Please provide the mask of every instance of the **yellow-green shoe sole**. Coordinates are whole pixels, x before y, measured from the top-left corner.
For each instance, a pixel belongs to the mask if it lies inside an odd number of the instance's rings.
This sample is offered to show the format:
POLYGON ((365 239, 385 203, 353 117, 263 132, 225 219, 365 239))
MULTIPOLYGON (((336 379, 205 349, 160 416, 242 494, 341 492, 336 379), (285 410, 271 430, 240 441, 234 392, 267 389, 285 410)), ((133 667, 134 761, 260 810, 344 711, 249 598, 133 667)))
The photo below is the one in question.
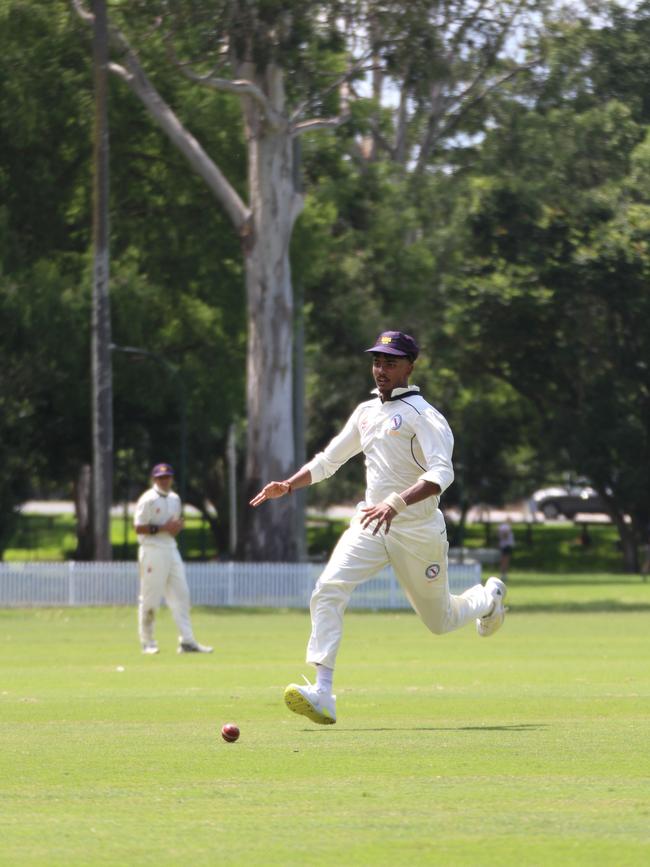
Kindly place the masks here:
POLYGON ((296 686, 292 684, 286 687, 284 694, 284 700, 287 707, 293 712, 307 717, 316 724, 329 725, 334 724, 336 720, 322 712, 316 710, 313 706, 302 694, 296 686))

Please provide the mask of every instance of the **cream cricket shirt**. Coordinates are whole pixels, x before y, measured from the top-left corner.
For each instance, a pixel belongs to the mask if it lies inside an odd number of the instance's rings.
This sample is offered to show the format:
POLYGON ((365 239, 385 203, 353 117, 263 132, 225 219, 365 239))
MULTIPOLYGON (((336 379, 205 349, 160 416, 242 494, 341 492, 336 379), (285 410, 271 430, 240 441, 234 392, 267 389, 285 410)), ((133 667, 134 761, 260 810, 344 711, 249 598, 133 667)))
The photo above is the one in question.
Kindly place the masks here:
MULTIPOLYGON (((173 490, 166 494, 161 493, 154 485, 151 489, 147 490, 139 499, 136 505, 134 516, 134 526, 154 524, 161 527, 171 518, 179 518, 181 514, 181 504, 180 497, 173 490)), ((138 535, 139 544, 149 547, 162 548, 177 548, 176 538, 168 533, 160 532, 154 535, 138 535)))
MULTIPOLYGON (((401 493, 420 479, 437 483, 443 492, 453 481, 454 475, 452 463, 453 435, 445 417, 421 397, 418 387, 394 388, 391 398, 382 403, 379 397, 362 403, 355 409, 341 432, 307 464, 314 484, 332 475, 348 460, 361 451, 365 454, 366 482, 365 505, 375 506, 393 491, 401 493)), ((431 497, 412 505, 393 519, 397 521, 427 518, 438 508, 439 497, 431 497)))

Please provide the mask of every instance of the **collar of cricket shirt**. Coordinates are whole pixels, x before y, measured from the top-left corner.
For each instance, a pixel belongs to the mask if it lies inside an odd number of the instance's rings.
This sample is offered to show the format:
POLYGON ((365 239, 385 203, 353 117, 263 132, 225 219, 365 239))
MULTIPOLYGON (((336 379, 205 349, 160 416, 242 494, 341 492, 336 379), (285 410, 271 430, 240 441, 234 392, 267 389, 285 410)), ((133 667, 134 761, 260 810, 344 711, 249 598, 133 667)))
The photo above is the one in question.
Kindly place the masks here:
POLYGON ((164 491, 161 489, 154 483, 153 487, 157 494, 162 497, 166 498, 169 494, 171 492, 167 491, 164 491))
MULTIPOLYGON (((385 399, 384 402, 396 400, 413 395, 420 394, 420 390, 418 386, 410 385, 406 387, 397 387, 392 390, 391 396, 385 399)), ((374 388, 371 393, 380 397, 382 396, 378 388, 374 388)))

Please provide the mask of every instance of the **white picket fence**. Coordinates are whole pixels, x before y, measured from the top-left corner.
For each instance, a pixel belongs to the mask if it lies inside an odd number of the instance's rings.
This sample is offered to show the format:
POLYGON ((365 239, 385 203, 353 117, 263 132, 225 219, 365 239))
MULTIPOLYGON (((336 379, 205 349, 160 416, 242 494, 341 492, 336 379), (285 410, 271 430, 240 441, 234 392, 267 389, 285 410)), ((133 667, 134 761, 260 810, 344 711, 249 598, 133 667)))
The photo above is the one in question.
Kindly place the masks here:
MULTIPOLYGON (((113 606, 136 604, 138 592, 138 569, 134 562, 68 562, 0 562, 0 608, 21 607, 113 606)), ((228 607, 304 608, 308 606, 310 595, 324 564, 289 563, 207 562, 186 564, 186 572, 193 605, 228 607)), ((359 587, 352 596, 350 607, 360 609, 397 609, 410 607, 391 569, 387 567, 374 578, 359 587)), ((458 593, 481 581, 481 567, 478 562, 449 565, 450 592, 458 593)))

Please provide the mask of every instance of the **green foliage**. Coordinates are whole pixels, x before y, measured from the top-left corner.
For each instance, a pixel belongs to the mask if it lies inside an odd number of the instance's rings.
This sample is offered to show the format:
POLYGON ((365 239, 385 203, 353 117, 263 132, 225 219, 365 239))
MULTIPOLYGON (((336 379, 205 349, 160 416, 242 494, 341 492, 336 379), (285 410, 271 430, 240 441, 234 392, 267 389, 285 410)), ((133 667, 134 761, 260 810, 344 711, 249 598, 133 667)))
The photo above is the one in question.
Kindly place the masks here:
MULTIPOLYGON (((648 3, 632 9, 593 3, 584 15, 545 14, 545 4, 489 4, 481 17, 463 0, 445 6, 453 25, 445 30, 430 3, 166 2, 111 3, 110 15, 131 37, 156 86, 243 196, 246 192, 245 136, 236 99, 186 82, 169 61, 169 48, 200 71, 228 75, 252 57, 259 73, 271 61, 282 67, 291 106, 304 100, 315 117, 338 111, 337 80, 345 66, 344 19, 369 38, 387 86, 402 87, 411 111, 401 158, 393 147, 397 110, 374 98, 353 100, 350 122, 332 134, 304 136, 301 168, 310 193, 292 242, 293 273, 306 320, 309 452, 321 447, 372 385, 363 349, 386 326, 412 331, 424 348, 414 377, 426 396, 448 416, 456 435, 457 480, 449 501, 510 501, 556 470, 580 471, 613 496, 612 509, 631 514, 637 538, 649 520, 648 288, 650 210, 647 71, 648 3), (449 133, 431 129, 431 101, 470 81, 480 68, 486 96, 461 114, 449 133), (502 27, 514 12, 523 16, 515 39, 545 62, 491 90, 488 83, 513 69, 502 27), (414 165, 425 132, 439 137, 423 167, 414 165), (232 32, 231 53, 218 53, 232 32)), ((0 314, 14 326, 0 345, 0 497, 0 537, 9 531, 13 507, 34 488, 68 490, 89 453, 90 160, 92 111, 90 32, 64 4, 2 0, 0 21, 0 314)), ((146 350, 140 357, 115 352, 114 371, 118 494, 138 492, 153 459, 181 460, 181 403, 187 407, 188 494, 201 507, 206 497, 218 505, 220 532, 225 532, 224 442, 231 422, 243 427, 246 338, 241 245, 208 192, 119 80, 110 85, 111 167, 111 283, 114 343, 146 350)), ((313 498, 356 499, 364 483, 358 461, 313 498)), ((361 74, 353 86, 361 93, 369 89, 361 74)))
MULTIPOLYGON (((512 523, 516 543, 512 559, 509 580, 516 584, 534 581, 534 575, 562 576, 562 580, 589 582, 594 574, 618 575, 623 582, 623 564, 617 531, 613 525, 592 524, 588 526, 589 545, 585 546, 581 541, 581 527, 570 523, 553 525, 512 523)), ((463 544, 468 548, 497 547, 496 526, 477 523, 466 524, 463 534, 463 544)), ((455 532, 452 524, 449 528, 450 538, 455 532)))
MULTIPOLYGON (((90 460, 89 357, 91 274, 89 264, 90 227, 92 90, 88 33, 70 10, 53 10, 49 2, 9 3, 1 7, 0 117, 4 133, 0 145, 0 227, 0 307, 4 321, 15 324, 0 346, 0 361, 9 375, 0 384, 1 448, 7 450, 0 475, 0 526, 8 531, 13 507, 37 489, 44 493, 54 488, 68 497, 79 468, 90 460)), ((144 485, 149 465, 162 456, 180 463, 181 389, 187 406, 189 496, 201 503, 207 495, 216 503, 223 502, 223 447, 229 422, 242 415, 245 361, 245 307, 239 244, 220 210, 120 82, 112 81, 110 96, 112 338, 116 344, 138 347, 165 360, 165 364, 116 353, 114 360, 115 443, 118 455, 130 453, 130 467, 117 466, 117 484, 144 485), (215 389, 219 397, 219 412, 215 414, 215 389)), ((229 99, 194 88, 163 65, 159 85, 237 186, 243 184, 244 169, 236 108, 229 99), (216 110, 221 123, 212 122, 216 110)), ((146 51, 164 53, 160 40, 148 40, 146 51)))
POLYGON ((5 216, 0 251, 4 273, 20 270, 28 263, 50 256, 54 250, 64 253, 80 251, 79 232, 87 240, 88 230, 84 223, 85 203, 90 195, 88 165, 91 148, 92 103, 90 73, 85 47, 79 40, 74 21, 64 5, 41 2, 4 2, 0 8, 0 167, 0 196, 5 216))
POLYGON ((2 456, 0 478, 1 526, 11 525, 13 508, 27 498, 39 478, 46 479, 50 487, 69 481, 74 474, 71 469, 86 457, 89 391, 87 367, 88 349, 88 316, 87 298, 74 281, 74 273, 63 258, 60 265, 53 261, 40 260, 18 278, 0 277, 0 316, 4 322, 12 324, 0 346, 0 359, 5 372, 0 381, 0 437, 2 456))
POLYGON ((142 0, 111 9, 114 19, 137 44, 149 63, 152 59, 160 69, 164 50, 171 47, 175 55, 198 70, 226 78, 239 79, 245 67, 247 76, 264 87, 270 67, 283 73, 289 100, 293 103, 305 100, 313 107, 314 114, 327 114, 336 98, 336 88, 332 88, 332 79, 345 71, 345 47, 340 31, 341 4, 307 0, 267 0, 257 3, 223 0, 204 2, 186 0, 170 3, 165 0, 142 0))
MULTIPOLYGON (((12 535, 8 540, 4 555, 4 561, 60 561, 74 558, 77 547, 75 517, 71 514, 50 515, 22 514, 16 520, 12 535)), ((184 530, 179 542, 185 560, 212 560, 219 554, 214 547, 214 539, 205 521, 197 517, 186 517, 184 530)), ((137 560, 138 541, 133 528, 133 516, 112 516, 110 531, 114 560, 137 560)))
MULTIPOLYGON (((469 181, 471 197, 466 205, 468 235, 464 245, 473 252, 457 275, 451 332, 469 336, 459 361, 462 376, 484 371, 503 380, 530 403, 531 428, 538 453, 588 477, 608 499, 612 513, 619 516, 622 541, 627 545, 623 513, 632 515, 632 536, 643 540, 650 514, 648 460, 650 449, 647 374, 650 352, 646 324, 648 313, 645 199, 640 175, 645 153, 645 132, 629 107, 616 100, 588 100, 571 90, 561 90, 556 80, 553 106, 523 83, 520 104, 499 103, 499 124, 487 137, 480 155, 486 160, 469 181)), ((590 42, 591 31, 584 27, 575 37, 574 73, 594 62, 580 41, 590 42)), ((625 561, 633 568, 633 556, 628 550, 625 561)))
MULTIPOLYGON (((515 523, 513 527, 516 541, 512 572, 516 580, 526 580, 539 573, 558 576, 587 576, 597 573, 617 574, 622 581, 623 564, 616 529, 611 525, 589 525, 589 546, 580 544, 581 528, 571 524, 554 525, 515 523)), ((28 514, 20 515, 7 542, 4 559, 8 561, 22 560, 55 561, 72 558, 76 549, 75 522, 73 514, 52 516, 28 514)), ((327 518, 313 509, 308 516, 307 539, 309 556, 316 560, 326 560, 349 523, 345 520, 327 518)), ((201 517, 188 517, 180 542, 185 560, 207 560, 226 557, 226 549, 216 549, 208 526, 201 517)), ((115 560, 137 560, 137 541, 130 518, 112 516, 111 535, 115 560)), ((496 543, 496 528, 494 524, 468 523, 463 529, 463 545, 468 548, 494 547, 496 543)), ((452 547, 457 545, 458 528, 448 520, 448 532, 452 547)), ((445 505, 451 505, 451 499, 445 494, 445 505)), ((361 491, 358 487, 354 493, 359 497, 361 491)))
POLYGON ((530 414, 517 391, 499 380, 482 377, 481 381, 485 386, 484 390, 458 388, 457 376, 452 373, 450 382, 445 382, 449 400, 448 416, 454 432, 456 443, 454 455, 455 483, 445 495, 445 505, 459 504, 464 508, 480 503, 502 505, 517 498, 524 498, 530 494, 531 479, 536 476, 535 455, 530 446, 532 438, 528 429, 530 414))

